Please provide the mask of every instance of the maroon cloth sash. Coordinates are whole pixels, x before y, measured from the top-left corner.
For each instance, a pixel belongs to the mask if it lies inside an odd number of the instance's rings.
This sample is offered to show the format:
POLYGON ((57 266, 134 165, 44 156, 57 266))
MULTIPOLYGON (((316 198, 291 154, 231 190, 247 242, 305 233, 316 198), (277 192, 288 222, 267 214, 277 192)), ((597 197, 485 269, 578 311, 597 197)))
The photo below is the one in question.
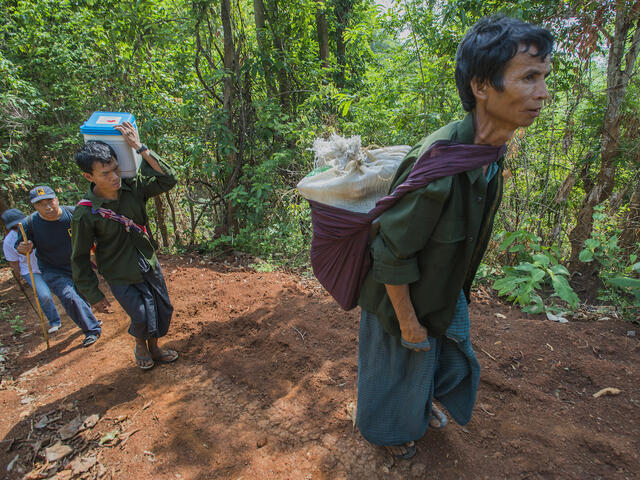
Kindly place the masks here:
POLYGON ((405 181, 396 187, 391 194, 382 197, 368 213, 354 212, 309 200, 311 208, 313 234, 310 253, 312 267, 315 276, 323 286, 346 311, 356 307, 362 285, 371 265, 372 261, 369 251, 368 238, 372 222, 409 192, 419 189, 440 178, 457 174, 484 166, 498 160, 506 150, 506 144, 499 147, 469 144, 456 144, 449 141, 437 141, 419 157, 405 181))

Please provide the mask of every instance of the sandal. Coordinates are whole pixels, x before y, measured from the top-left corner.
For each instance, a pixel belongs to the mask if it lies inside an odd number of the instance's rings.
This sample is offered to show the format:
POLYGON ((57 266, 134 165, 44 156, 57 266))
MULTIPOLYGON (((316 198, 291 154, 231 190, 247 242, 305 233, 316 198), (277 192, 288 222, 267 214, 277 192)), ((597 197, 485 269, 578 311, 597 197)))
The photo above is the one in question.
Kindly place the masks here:
POLYGON ((442 430, 446 427, 448 423, 448 419, 444 412, 434 405, 432 407, 430 418, 429 427, 436 430, 442 430))
POLYGON ((154 363, 153 358, 150 354, 147 356, 141 356, 137 354, 137 345, 134 349, 134 356, 136 361, 136 365, 143 370, 148 370, 154 367, 154 363))
POLYGON ((98 340, 99 336, 100 335, 92 334, 88 334, 90 335, 86 335, 81 344, 83 348, 84 347, 87 347, 93 344, 98 340))
POLYGON ((151 358, 156 362, 161 363, 171 363, 177 360, 179 355, 176 351, 168 349, 159 349, 160 355, 155 355, 151 354, 151 358))
POLYGON ((413 457, 416 453, 416 445, 414 441, 410 441, 405 443, 406 444, 398 445, 386 446, 384 447, 394 458, 399 459, 409 459, 413 457), (400 449, 400 453, 395 453, 393 449, 400 449))

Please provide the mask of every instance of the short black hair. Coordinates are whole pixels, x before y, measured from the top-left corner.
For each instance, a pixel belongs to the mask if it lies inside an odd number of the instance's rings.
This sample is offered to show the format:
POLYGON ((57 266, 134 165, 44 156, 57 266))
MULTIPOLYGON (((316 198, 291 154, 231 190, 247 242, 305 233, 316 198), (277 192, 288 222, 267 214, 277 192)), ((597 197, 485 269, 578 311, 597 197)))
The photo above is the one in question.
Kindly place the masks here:
POLYGON ((95 162, 99 162, 103 164, 108 164, 113 159, 118 159, 115 151, 111 146, 104 142, 100 141, 87 141, 76 155, 75 160, 81 171, 92 174, 93 170, 93 165, 95 162))
POLYGON ((495 89, 501 91, 503 87, 503 76, 507 63, 519 52, 527 52, 533 44, 536 49, 535 55, 543 61, 550 54, 553 49, 554 38, 550 32, 544 28, 502 15, 495 15, 482 18, 469 29, 457 48, 456 59, 455 78, 458 91, 463 107, 467 111, 472 111, 476 105, 476 100, 471 87, 471 81, 475 78, 480 82, 488 80, 495 89))

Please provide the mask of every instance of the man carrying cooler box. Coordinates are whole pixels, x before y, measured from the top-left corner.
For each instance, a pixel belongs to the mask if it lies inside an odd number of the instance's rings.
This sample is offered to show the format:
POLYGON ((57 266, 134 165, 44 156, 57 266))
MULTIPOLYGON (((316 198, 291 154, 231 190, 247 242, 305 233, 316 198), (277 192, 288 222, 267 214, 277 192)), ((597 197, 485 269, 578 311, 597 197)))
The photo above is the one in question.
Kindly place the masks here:
POLYGON ((146 227, 148 220, 145 204, 148 199, 171 189, 177 182, 172 168, 140 142, 135 128, 129 121, 115 127, 128 145, 142 155, 143 160, 138 176, 128 179, 122 179, 115 151, 106 143, 99 141, 88 141, 76 155, 76 161, 84 176, 91 184, 85 198, 79 202, 72 219, 72 237, 73 249, 71 260, 75 285, 97 311, 105 311, 110 304, 98 287, 98 280, 90 265, 89 254, 95 242, 98 270, 108 282, 114 296, 132 320, 128 332, 137 340, 134 351, 137 367, 146 370, 152 368, 155 363, 171 363, 179 357, 176 351, 159 348, 157 339, 167 334, 173 310, 157 257, 146 227))

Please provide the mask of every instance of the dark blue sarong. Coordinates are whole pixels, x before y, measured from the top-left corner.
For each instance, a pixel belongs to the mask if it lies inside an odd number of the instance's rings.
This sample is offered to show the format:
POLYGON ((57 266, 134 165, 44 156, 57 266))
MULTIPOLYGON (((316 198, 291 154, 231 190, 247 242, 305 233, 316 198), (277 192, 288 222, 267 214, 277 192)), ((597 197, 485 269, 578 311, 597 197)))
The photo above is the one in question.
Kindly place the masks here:
POLYGON ((173 311, 173 307, 170 301, 167 289, 159 262, 156 263, 156 268, 152 269, 148 262, 143 257, 139 256, 139 265, 143 278, 143 282, 134 284, 120 285, 110 285, 113 295, 125 311, 130 316, 131 322, 128 333, 137 338, 146 339, 164 337, 168 331, 173 311))
POLYGON ((479 384, 480 368, 470 343, 468 310, 465 295, 461 292, 451 324, 445 335, 438 339, 429 336, 431 348, 428 352, 418 352, 402 347, 399 337, 392 336, 385 332, 376 316, 363 310, 361 316, 359 339, 357 425, 364 438, 375 445, 397 445, 422 438, 429 425, 432 401, 434 397, 444 406, 455 421, 463 426, 470 421, 479 384))

